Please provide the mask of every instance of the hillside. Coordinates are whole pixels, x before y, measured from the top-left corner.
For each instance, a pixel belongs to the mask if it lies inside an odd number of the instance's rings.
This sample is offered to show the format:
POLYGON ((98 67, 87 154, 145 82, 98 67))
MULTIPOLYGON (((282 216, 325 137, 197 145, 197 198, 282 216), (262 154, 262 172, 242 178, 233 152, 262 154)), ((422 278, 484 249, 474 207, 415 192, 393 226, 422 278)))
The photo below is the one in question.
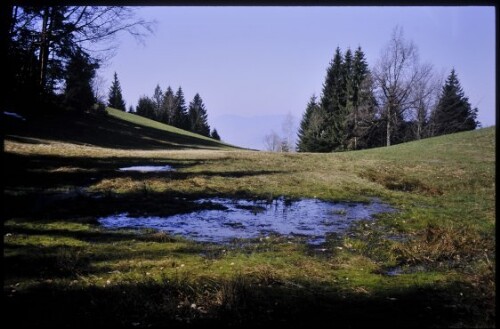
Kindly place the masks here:
POLYGON ((107 115, 101 114, 83 114, 67 113, 47 114, 33 118, 29 118, 25 121, 3 115, 6 138, 15 140, 28 142, 32 139, 38 139, 118 149, 166 150, 193 149, 233 149, 233 146, 209 138, 133 114, 124 112, 111 108, 106 108, 107 115))

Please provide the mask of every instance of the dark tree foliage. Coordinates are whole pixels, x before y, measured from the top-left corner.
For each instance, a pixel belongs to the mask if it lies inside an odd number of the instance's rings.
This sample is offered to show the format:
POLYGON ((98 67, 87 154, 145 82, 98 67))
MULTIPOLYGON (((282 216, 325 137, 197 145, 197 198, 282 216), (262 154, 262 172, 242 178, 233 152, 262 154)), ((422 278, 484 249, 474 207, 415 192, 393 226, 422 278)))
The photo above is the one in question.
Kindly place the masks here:
POLYGON ((210 136, 212 138, 220 141, 221 139, 221 138, 218 133, 216 129, 214 128, 211 133, 210 136))
POLYGON ((477 108, 472 108, 468 100, 468 97, 465 96, 459 81, 454 69, 453 68, 444 85, 436 108, 432 116, 433 128, 433 132, 434 136, 469 130, 473 130, 478 127, 477 116, 477 108))
POLYGON ((147 118, 152 118, 154 114, 155 109, 155 105, 153 100, 148 97, 144 96, 142 96, 139 100, 135 111, 137 115, 140 115, 147 118))
POLYGON ((125 103, 122 96, 122 93, 120 84, 118 80, 117 74, 115 71, 113 81, 109 91, 108 102, 108 106, 117 109, 124 111, 125 111, 125 103))
POLYGON ((345 85, 343 79, 344 61, 339 47, 337 48, 334 56, 327 70, 327 74, 323 86, 322 94, 320 102, 324 113, 323 127, 319 128, 322 132, 322 140, 324 145, 320 148, 326 152, 330 152, 342 147, 344 137, 343 128, 345 118, 343 106, 345 103, 345 85))
POLYGON ((354 55, 352 67, 347 79, 346 84, 349 97, 346 106, 347 111, 346 126, 346 140, 344 145, 346 149, 359 149, 364 148, 366 144, 364 140, 366 137, 366 133, 374 118, 376 103, 373 91, 373 84, 368 66, 361 47, 358 47, 354 55))
POLYGON ((81 50, 88 54, 91 62, 98 63, 98 56, 104 54, 102 47, 98 53, 97 48, 105 42, 109 50, 113 48, 112 40, 119 32, 124 31, 138 37, 144 36, 146 32, 151 32, 152 24, 143 20, 134 18, 134 9, 127 7, 105 6, 49 6, 45 4, 26 6, 3 6, 2 14, 8 18, 4 21, 4 34, 6 38, 4 54, 6 58, 2 75, 5 80, 7 88, 7 96, 1 99, 2 104, 19 108, 49 108, 41 105, 45 102, 51 102, 52 98, 64 91, 65 79, 68 75, 65 71, 76 52, 81 50))
POLYGON ((68 109, 81 112, 90 110, 96 101, 92 89, 91 82, 95 75, 95 72, 98 67, 97 63, 92 62, 92 61, 88 54, 79 49, 71 57, 70 61, 66 69, 66 83, 64 93, 64 104, 68 109))
POLYGON ((320 103, 317 103, 315 97, 310 100, 300 126, 297 147, 300 152, 328 152, 364 148, 367 144, 365 140, 370 126, 375 117, 376 102, 373 92, 373 84, 363 52, 359 46, 354 55, 349 48, 343 57, 338 47, 327 71, 320 103))
POLYGON ((172 120, 172 125, 179 128, 187 130, 189 129, 189 121, 188 117, 187 110, 185 103, 184 95, 181 87, 179 87, 175 95, 175 107, 174 114, 172 120))
POLYGON ((190 102, 189 107, 188 114, 190 126, 190 131, 209 137, 210 137, 210 129, 209 125, 207 121, 207 112, 203 103, 203 101, 198 92, 194 97, 192 102, 190 102))
POLYGON ((317 101, 317 97, 314 95, 312 95, 308 103, 304 114, 302 118, 298 132, 297 151, 300 152, 308 152, 313 149, 316 142, 312 137, 310 126, 311 118, 314 112, 319 109, 319 105, 317 101))

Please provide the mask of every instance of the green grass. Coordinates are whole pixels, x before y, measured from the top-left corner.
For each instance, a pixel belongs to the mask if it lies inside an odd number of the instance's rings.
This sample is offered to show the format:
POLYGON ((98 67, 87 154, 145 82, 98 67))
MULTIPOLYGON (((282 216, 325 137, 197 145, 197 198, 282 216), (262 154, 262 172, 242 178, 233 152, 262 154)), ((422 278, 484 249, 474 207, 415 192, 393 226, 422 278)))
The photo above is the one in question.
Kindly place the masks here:
MULTIPOLYGON (((260 325, 315 325, 407 327, 493 327, 495 317, 495 127, 376 149, 336 154, 280 154, 232 149, 188 135, 178 135, 175 129, 121 112, 111 110, 103 120, 108 140, 91 143, 86 129, 67 137, 60 131, 15 128, 6 135, 4 159, 7 169, 4 175, 5 200, 4 245, 4 292, 6 296, 6 322, 32 326, 119 325, 140 327, 213 325, 231 327, 252 327, 260 325), (365 201, 377 197, 397 208, 399 212, 378 216, 373 223, 362 222, 352 228, 347 236, 329 236, 320 248, 307 246, 301 238, 273 236, 263 240, 240 241, 227 245, 203 244, 151 230, 107 230, 96 224, 96 217, 126 211, 133 214, 172 214, 197 209, 192 199, 209 196, 240 197, 244 198, 309 197, 331 200, 365 201), (169 164, 177 169, 173 173, 149 173, 117 172, 118 167, 139 164, 169 164), (117 133, 120 129, 140 131, 132 137, 117 133), (400 267, 401 275, 389 276, 386 271, 400 267), (166 138, 177 135, 175 143, 166 138)), ((83 127, 96 134, 94 117, 79 119, 83 127)))

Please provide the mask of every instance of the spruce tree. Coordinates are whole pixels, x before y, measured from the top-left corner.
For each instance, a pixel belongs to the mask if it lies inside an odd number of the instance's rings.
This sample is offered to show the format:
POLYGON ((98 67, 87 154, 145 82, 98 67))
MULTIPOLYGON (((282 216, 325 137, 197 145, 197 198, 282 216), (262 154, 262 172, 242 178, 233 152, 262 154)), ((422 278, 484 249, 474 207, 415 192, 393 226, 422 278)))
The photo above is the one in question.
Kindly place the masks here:
POLYGON ((175 95, 175 107, 174 114, 172 119, 172 123, 174 126, 179 128, 188 130, 189 128, 189 123, 186 106, 185 103, 184 95, 181 87, 180 86, 175 95))
POLYGON ((118 80, 117 74, 115 71, 114 76, 114 78, 112 84, 110 88, 108 100, 108 106, 117 109, 124 111, 125 111, 125 103, 122 96, 122 93, 120 84, 118 80))
POLYGON ((211 133, 210 136, 212 138, 220 141, 221 139, 216 129, 214 128, 211 133))
POLYGON ((82 112, 85 111, 90 110, 96 101, 92 89, 91 82, 95 75, 95 72, 98 67, 98 64, 92 61, 88 54, 78 48, 71 57, 66 69, 66 82, 64 92, 64 103, 68 109, 82 112))
POLYGON ((345 95, 343 76, 344 64, 343 58, 339 47, 337 47, 335 54, 327 70, 327 74, 323 86, 322 95, 320 103, 324 113, 324 120, 322 129, 322 146, 319 148, 325 152, 330 152, 338 149, 342 147, 343 139, 344 123, 343 106, 345 95))
POLYGON ((305 111, 302 118, 298 132, 297 151, 300 152, 310 152, 313 148, 314 141, 311 136, 309 127, 311 119, 313 112, 318 110, 319 106, 316 95, 313 94, 310 99, 308 103, 305 111))
POLYGON ((373 91, 373 83, 363 51, 358 47, 354 55, 351 73, 348 88, 350 91, 350 104, 347 116, 346 129, 347 140, 346 149, 354 149, 363 148, 364 143, 360 139, 364 138, 367 131, 372 122, 376 103, 373 91))
POLYGON ((478 126, 477 117, 477 108, 473 109, 463 91, 454 69, 453 68, 444 85, 436 108, 432 117, 434 132, 434 136, 470 130, 474 130, 478 126))
POLYGON ((207 121, 207 113, 204 105, 202 99, 198 93, 194 97, 192 102, 190 102, 189 107, 188 114, 190 127, 189 127, 191 131, 205 136, 210 137, 210 128, 207 121))

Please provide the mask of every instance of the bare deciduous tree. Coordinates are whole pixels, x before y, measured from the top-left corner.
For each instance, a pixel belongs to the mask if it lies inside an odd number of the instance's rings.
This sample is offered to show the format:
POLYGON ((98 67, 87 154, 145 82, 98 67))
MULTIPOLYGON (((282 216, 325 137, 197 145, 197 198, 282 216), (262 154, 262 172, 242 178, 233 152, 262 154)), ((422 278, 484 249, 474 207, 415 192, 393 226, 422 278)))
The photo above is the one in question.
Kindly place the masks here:
POLYGON ((430 113, 437 103, 442 79, 436 76, 431 65, 427 64, 422 66, 422 79, 416 83, 413 92, 413 107, 411 113, 411 119, 415 124, 413 128, 415 138, 418 140, 430 135, 428 124, 430 113))
POLYGON ((283 140, 283 144, 287 144, 281 149, 286 149, 286 152, 291 152, 295 151, 295 142, 294 137, 296 134, 295 117, 290 113, 292 112, 288 112, 284 119, 283 123, 282 124, 282 129, 284 136, 283 140))
POLYGON ((411 41, 405 41, 402 28, 396 27, 394 30, 390 41, 382 51, 381 57, 375 67, 373 74, 378 92, 379 103, 381 104, 382 114, 386 121, 386 145, 390 147, 392 134, 396 130, 398 125, 403 121, 409 110, 415 107, 415 96, 413 92, 417 85, 427 78, 431 69, 429 65, 420 65, 418 55, 418 50, 415 44, 411 41))
POLYGON ((101 76, 102 75, 96 74, 92 80, 92 87, 94 95, 96 102, 104 104, 106 103, 106 96, 107 98, 105 84, 106 86, 106 79, 101 76))
POLYGON ((264 143, 267 151, 276 152, 281 152, 282 144, 282 140, 279 135, 275 132, 271 130, 271 133, 265 136, 264 139, 264 143))

